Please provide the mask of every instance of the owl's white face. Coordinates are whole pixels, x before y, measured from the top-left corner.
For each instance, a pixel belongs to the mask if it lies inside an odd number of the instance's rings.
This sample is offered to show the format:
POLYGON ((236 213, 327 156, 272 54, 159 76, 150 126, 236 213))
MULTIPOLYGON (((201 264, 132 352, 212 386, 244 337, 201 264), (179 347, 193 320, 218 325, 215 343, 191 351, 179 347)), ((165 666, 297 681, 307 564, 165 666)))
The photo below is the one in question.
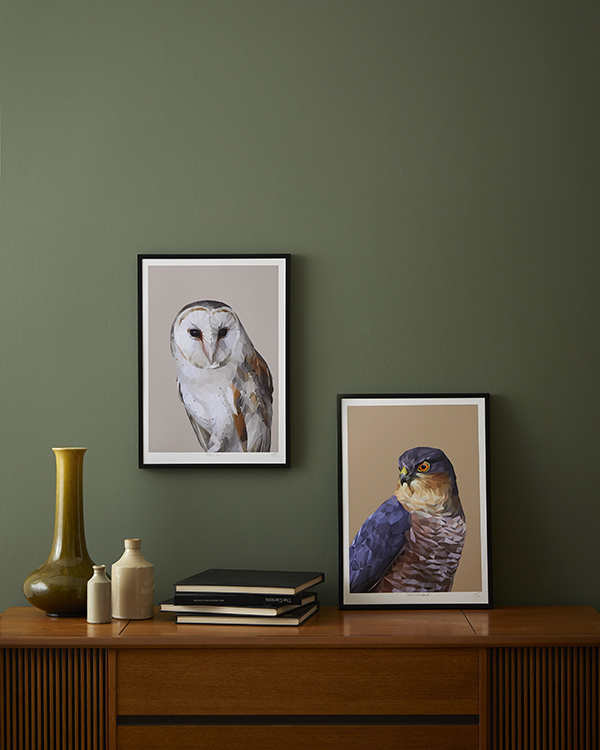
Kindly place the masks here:
POLYGON ((182 309, 175 319, 171 332, 171 345, 175 358, 179 355, 195 367, 203 369, 215 369, 227 364, 235 351, 243 331, 242 327, 237 316, 230 307, 224 304, 215 307, 197 302, 182 309))

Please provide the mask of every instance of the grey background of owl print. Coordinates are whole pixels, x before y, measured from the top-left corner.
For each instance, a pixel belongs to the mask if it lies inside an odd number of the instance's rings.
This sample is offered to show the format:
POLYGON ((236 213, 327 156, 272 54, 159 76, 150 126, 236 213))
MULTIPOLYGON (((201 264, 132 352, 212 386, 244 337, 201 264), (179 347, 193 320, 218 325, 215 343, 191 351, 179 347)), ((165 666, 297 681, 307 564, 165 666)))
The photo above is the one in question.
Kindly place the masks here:
POLYGON ((278 307, 278 268, 274 266, 205 265, 153 266, 148 267, 148 409, 148 447, 151 452, 199 452, 199 445, 177 393, 176 368, 170 350, 170 329, 176 315, 186 305, 197 300, 214 299, 230 305, 237 314, 255 347, 269 366, 274 382, 273 405, 273 420, 271 434, 271 451, 279 450, 278 399, 279 380, 278 307))

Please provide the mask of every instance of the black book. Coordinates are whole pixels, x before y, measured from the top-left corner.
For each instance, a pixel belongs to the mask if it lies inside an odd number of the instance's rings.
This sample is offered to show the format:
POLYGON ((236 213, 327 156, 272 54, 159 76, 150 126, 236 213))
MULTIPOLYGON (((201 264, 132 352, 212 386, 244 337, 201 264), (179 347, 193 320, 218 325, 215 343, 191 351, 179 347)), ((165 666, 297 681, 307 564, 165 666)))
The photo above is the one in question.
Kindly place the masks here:
POLYGON ((296 594, 324 580, 324 574, 316 572, 237 570, 227 569, 209 569, 202 572, 176 582, 174 586, 176 592, 208 592, 231 593, 292 594, 296 594))
POLYGON ((318 601, 314 603, 298 608, 275 617, 270 617, 247 615, 228 615, 210 614, 184 615, 178 614, 176 620, 177 624, 200 624, 223 625, 258 625, 281 626, 296 626, 300 625, 314 615, 318 611, 319 607, 318 601))
POLYGON ((255 594, 208 592, 204 593, 196 592, 179 592, 175 591, 172 599, 172 603, 179 606, 200 605, 243 607, 260 607, 264 606, 275 607, 290 604, 299 605, 303 604, 303 597, 312 592, 303 591, 299 594, 255 594))
MULTIPOLYGON (((294 610, 316 601, 316 594, 308 592, 304 595, 299 595, 293 598, 299 599, 297 603, 275 604, 260 604, 256 606, 237 606, 206 604, 182 604, 174 602, 173 598, 160 603, 160 611, 171 612, 178 614, 213 614, 250 615, 272 617, 294 610)), ((274 599, 279 597, 270 597, 274 599)))

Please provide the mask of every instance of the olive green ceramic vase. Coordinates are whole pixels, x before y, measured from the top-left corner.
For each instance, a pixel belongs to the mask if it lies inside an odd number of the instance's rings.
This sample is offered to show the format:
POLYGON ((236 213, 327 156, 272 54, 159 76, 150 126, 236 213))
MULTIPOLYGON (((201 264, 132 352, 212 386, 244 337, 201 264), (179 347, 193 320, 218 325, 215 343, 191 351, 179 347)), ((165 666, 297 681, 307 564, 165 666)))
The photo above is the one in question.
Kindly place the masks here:
POLYGON ((93 575, 93 563, 87 551, 84 532, 82 479, 83 459, 86 448, 53 448, 56 459, 56 502, 54 536, 51 552, 45 563, 31 573, 24 582, 23 589, 25 596, 30 603, 51 617, 86 616, 87 602, 87 582, 93 575))

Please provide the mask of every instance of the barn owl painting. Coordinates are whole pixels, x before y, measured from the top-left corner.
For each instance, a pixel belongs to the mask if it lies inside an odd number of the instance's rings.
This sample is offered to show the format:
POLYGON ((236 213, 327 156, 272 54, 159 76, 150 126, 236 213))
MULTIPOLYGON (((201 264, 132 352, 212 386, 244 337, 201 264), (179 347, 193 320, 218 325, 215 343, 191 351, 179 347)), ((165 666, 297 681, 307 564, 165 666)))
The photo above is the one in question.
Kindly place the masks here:
POLYGON ((236 312, 227 304, 212 299, 189 303, 178 312, 171 327, 170 342, 172 355, 176 364, 178 393, 201 448, 205 452, 253 453, 270 451, 273 408, 273 381, 268 365, 255 348, 236 312))

